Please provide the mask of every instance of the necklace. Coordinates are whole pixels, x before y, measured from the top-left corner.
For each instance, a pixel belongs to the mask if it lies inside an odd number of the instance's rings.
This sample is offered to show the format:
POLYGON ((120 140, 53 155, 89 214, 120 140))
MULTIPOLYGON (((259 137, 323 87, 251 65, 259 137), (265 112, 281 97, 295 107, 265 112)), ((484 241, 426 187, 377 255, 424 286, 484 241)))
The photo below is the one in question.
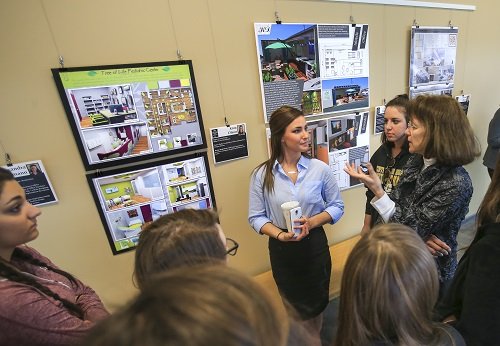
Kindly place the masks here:
POLYGON ((288 174, 295 174, 298 172, 296 171, 287 171, 288 174))

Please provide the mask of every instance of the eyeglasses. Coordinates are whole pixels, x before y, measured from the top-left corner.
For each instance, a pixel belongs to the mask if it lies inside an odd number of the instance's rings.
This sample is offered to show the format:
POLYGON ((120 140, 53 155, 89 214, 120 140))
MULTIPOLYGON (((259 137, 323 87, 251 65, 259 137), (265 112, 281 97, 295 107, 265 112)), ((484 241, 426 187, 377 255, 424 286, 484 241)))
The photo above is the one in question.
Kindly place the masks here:
POLYGON ((382 180, 383 184, 385 184, 387 182, 391 175, 391 172, 395 165, 395 161, 396 161, 394 157, 387 158, 389 159, 388 163, 384 169, 383 179, 382 180))
POLYGON ((411 131, 418 129, 418 127, 410 121, 408 123, 408 129, 413 130, 411 131))
POLYGON ((239 244, 234 240, 230 238, 226 238, 226 254, 232 256, 236 255, 237 251, 238 247, 239 249, 239 244))

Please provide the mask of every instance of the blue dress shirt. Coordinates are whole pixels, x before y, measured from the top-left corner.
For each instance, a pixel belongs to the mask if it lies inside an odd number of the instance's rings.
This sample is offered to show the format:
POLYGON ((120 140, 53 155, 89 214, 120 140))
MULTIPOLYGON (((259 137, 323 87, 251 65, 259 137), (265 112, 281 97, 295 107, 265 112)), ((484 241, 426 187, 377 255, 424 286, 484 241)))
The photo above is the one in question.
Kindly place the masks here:
POLYGON ((248 220, 253 229, 258 232, 266 223, 270 222, 279 228, 286 229, 286 222, 280 204, 291 201, 299 201, 303 216, 310 217, 325 211, 331 216, 332 224, 337 222, 343 214, 344 206, 335 177, 329 166, 322 161, 301 156, 297 166, 298 170, 298 176, 295 184, 285 173, 280 164, 276 161, 273 167, 274 179, 274 191, 264 191, 263 184, 265 167, 261 167, 252 174, 250 184, 248 220))

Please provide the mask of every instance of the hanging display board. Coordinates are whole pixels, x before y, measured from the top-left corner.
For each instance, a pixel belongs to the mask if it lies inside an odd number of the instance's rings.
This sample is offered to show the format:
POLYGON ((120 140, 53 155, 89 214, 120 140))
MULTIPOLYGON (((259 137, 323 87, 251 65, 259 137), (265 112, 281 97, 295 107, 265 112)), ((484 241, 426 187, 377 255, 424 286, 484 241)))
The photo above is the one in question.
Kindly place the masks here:
POLYGON ((410 92, 410 97, 413 98, 420 94, 452 95, 454 84, 458 35, 458 28, 454 27, 418 27, 414 26, 411 30, 410 74, 409 82, 410 92))
POLYGON ((335 112, 350 111, 369 107, 369 62, 368 25, 360 24, 295 24, 258 23, 254 24, 265 121, 267 123, 272 112, 283 105, 288 105, 301 109, 306 116, 319 115, 335 112))
POLYGON ((191 61, 174 61, 135 64, 51 69, 86 170, 109 167, 119 164, 136 163, 142 160, 169 155, 188 152, 207 147, 191 61))
POLYGON ((172 213, 186 208, 199 209, 214 208, 215 201, 206 153, 183 156, 179 158, 108 171, 104 174, 88 174, 87 177, 112 250, 114 254, 130 250, 137 245, 140 233, 147 225, 163 215, 172 213))

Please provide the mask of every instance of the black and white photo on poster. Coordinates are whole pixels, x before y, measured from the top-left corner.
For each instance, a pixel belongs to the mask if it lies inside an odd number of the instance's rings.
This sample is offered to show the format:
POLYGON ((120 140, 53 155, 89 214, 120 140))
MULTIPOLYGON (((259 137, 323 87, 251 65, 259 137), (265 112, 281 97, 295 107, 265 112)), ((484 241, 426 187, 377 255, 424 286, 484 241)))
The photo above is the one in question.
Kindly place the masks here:
POLYGON ((295 24, 255 23, 255 31, 265 119, 266 124, 274 110, 285 104, 301 109, 305 116, 320 115, 328 113, 367 108, 369 104, 369 60, 368 25, 358 24, 295 24))
POLYGON ((412 26, 411 31, 410 74, 409 82, 410 92, 410 97, 415 97, 420 94, 450 94, 454 86, 454 81, 456 61, 456 55, 458 36, 458 27, 432 27, 412 26))
POLYGON ((214 161, 215 164, 248 157, 248 146, 246 124, 244 123, 237 124, 210 129, 211 138, 214 161))
POLYGON ((31 204, 39 206, 52 203, 58 202, 57 196, 53 188, 46 171, 41 160, 34 160, 36 161, 31 161, 14 164, 2 167, 10 170, 16 180, 24 190, 26 194, 26 198, 31 204))

